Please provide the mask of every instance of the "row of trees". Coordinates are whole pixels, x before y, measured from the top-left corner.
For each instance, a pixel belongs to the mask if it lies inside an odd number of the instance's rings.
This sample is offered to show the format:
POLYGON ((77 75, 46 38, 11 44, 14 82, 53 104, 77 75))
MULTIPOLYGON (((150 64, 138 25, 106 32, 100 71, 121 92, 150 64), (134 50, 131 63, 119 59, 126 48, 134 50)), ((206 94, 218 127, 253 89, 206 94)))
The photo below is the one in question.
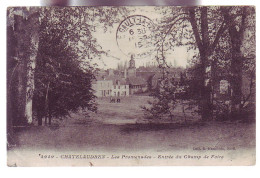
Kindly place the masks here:
MULTIPOLYGON (((227 112, 230 118, 237 118, 252 98, 254 94, 255 76, 255 11, 254 7, 244 6, 220 7, 186 7, 182 8, 178 7, 156 8, 164 17, 158 29, 157 39, 157 58, 163 73, 167 74, 167 64, 165 61, 165 53, 170 50, 174 50, 175 46, 185 46, 195 54, 192 60, 192 78, 189 82, 186 94, 189 95, 192 103, 199 107, 199 113, 204 121, 212 119, 215 111, 219 102, 214 96, 216 83, 218 83, 220 78, 227 80, 230 84, 232 93, 230 98, 225 98, 225 102, 230 101, 227 107, 230 107, 227 112), (246 85, 249 91, 246 94, 242 92, 242 85, 246 85), (242 77, 248 78, 250 84, 242 84, 242 77)), ((154 109, 159 108, 158 105, 163 106, 160 102, 160 97, 168 90, 176 91, 176 86, 172 85, 166 91, 164 85, 166 79, 169 83, 172 79, 163 74, 160 92, 155 93, 155 98, 159 99, 156 104, 154 103, 148 111, 155 113, 154 109)), ((172 108, 168 107, 160 107, 165 109, 164 114, 175 107, 172 108)), ((165 96, 169 99, 173 97, 165 96)), ((176 102, 176 98, 172 99, 176 102)))
POLYGON ((124 8, 97 8, 91 7, 87 8, 75 7, 46 7, 42 8, 34 7, 13 7, 8 9, 7 14, 8 25, 7 26, 7 95, 7 103, 8 140, 11 145, 14 137, 13 132, 13 126, 20 127, 32 124, 35 117, 38 121, 39 126, 43 124, 43 118, 45 118, 45 124, 51 124, 52 118, 57 118, 69 115, 70 112, 74 112, 80 109, 85 109, 96 112, 97 107, 95 101, 95 97, 91 88, 91 82, 94 78, 95 66, 93 59, 98 60, 105 53, 93 35, 97 28, 102 25, 104 31, 118 21, 118 14, 126 15, 128 11, 124 8))

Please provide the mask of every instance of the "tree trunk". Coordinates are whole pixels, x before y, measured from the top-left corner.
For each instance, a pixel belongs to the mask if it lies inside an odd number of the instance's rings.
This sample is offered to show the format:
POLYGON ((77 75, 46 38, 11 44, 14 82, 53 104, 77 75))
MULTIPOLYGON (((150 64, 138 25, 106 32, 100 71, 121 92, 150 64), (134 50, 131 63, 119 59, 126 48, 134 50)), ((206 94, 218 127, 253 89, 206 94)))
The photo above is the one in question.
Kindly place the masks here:
POLYGON ((47 126, 47 116, 45 116, 45 126, 47 126))
POLYGON ((52 115, 48 114, 48 119, 49 123, 47 124, 51 125, 51 116, 52 115))
POLYGON ((208 63, 208 58, 210 54, 208 54, 214 50, 210 47, 215 48, 210 45, 209 39, 208 24, 207 11, 207 7, 203 7, 200 9, 201 15, 200 20, 201 18, 201 32, 199 32, 199 28, 196 21, 195 12, 195 8, 191 7, 189 11, 190 21, 195 38, 199 50, 200 58, 200 69, 199 73, 200 79, 199 86, 200 84, 200 95, 199 108, 200 106, 202 120, 206 121, 212 118, 211 95, 211 87, 209 82, 209 78, 207 75, 206 70, 208 63))
POLYGON ((36 61, 37 54, 38 50, 39 38, 38 32, 39 26, 39 16, 38 12, 36 12, 30 16, 27 23, 30 30, 31 35, 29 36, 31 37, 30 42, 30 51, 29 58, 27 64, 27 78, 26 95, 26 99, 25 116, 28 124, 31 124, 33 119, 32 107, 32 103, 34 88, 35 88, 34 83, 34 76, 36 61))
POLYGON ((16 74, 17 79, 16 88, 17 93, 16 94, 16 98, 12 96, 13 103, 17 108, 16 116, 14 117, 13 124, 16 125, 24 125, 26 124, 26 120, 24 111, 25 111, 26 90, 26 63, 25 56, 27 51, 26 50, 26 46, 28 46, 26 38, 27 38, 25 32, 25 28, 24 24, 26 23, 25 19, 21 16, 15 15, 14 19, 15 21, 15 30, 17 41, 17 47, 16 45, 17 50, 16 55, 18 59, 17 73, 16 74))
POLYGON ((243 7, 242 12, 241 24, 238 27, 240 28, 237 28, 237 24, 231 14, 229 14, 229 9, 222 9, 223 14, 225 19, 230 25, 228 29, 229 37, 230 35, 231 45, 231 75, 232 79, 231 80, 231 87, 232 91, 231 98, 231 114, 233 118, 231 119, 236 119, 240 114, 242 95, 242 69, 243 65, 241 48, 244 35, 245 24, 246 12, 246 7, 243 7))
POLYGON ((16 141, 14 137, 13 124, 13 116, 14 118, 12 110, 11 98, 10 89, 8 89, 7 92, 7 148, 9 148, 13 145, 15 145, 16 141))
POLYGON ((37 107, 36 109, 38 124, 38 126, 42 126, 43 122, 43 110, 42 112, 41 108, 37 107))
POLYGON ((17 38, 16 53, 15 57, 17 57, 18 61, 17 69, 16 71, 17 81, 14 87, 17 89, 16 97, 12 95, 11 100, 12 100, 14 105, 16 105, 17 111, 12 122, 16 125, 24 125, 32 123, 32 99, 34 87, 34 72, 35 64, 38 48, 38 44, 39 38, 38 40, 39 13, 37 12, 38 8, 27 10, 26 8, 22 8, 21 11, 23 13, 19 13, 19 15, 14 15, 14 30, 17 38))
POLYGON ((17 105, 17 101, 15 101, 17 93, 16 87, 17 81, 17 75, 16 77, 17 72, 17 68, 19 64, 18 62, 14 60, 16 56, 17 44, 17 38, 16 38, 13 26, 8 26, 7 29, 7 83, 7 133, 7 145, 9 149, 12 145, 15 145, 16 141, 14 138, 14 132, 13 127, 15 119, 16 121, 17 105))
POLYGON ((231 102, 231 114, 234 115, 239 115, 240 111, 241 102, 242 96, 242 61, 239 42, 240 41, 236 42, 232 45, 232 52, 231 71, 232 75, 231 86, 232 91, 231 102))
POLYGON ((37 116, 39 117, 37 118, 38 120, 38 126, 42 126, 42 117, 37 116))
POLYGON ((207 54, 205 50, 204 50, 200 52, 200 57, 202 62, 201 66, 200 77, 201 75, 200 89, 200 93, 201 97, 200 101, 201 115, 203 121, 206 121, 211 119, 212 117, 211 98, 211 92, 209 80, 210 80, 208 76, 207 78, 206 67, 206 63, 208 59, 208 58, 207 54))

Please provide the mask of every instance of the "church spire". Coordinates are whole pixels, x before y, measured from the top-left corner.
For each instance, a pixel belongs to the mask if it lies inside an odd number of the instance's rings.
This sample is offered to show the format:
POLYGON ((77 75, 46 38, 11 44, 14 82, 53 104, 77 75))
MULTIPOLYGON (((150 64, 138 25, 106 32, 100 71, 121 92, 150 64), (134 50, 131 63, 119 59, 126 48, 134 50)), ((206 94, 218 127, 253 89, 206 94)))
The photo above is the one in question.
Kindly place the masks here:
POLYGON ((131 55, 131 58, 129 62, 129 68, 135 68, 135 61, 133 55, 131 55))
POLYGON ((129 62, 128 75, 128 77, 136 77, 136 72, 135 61, 133 55, 131 55, 131 58, 129 62))

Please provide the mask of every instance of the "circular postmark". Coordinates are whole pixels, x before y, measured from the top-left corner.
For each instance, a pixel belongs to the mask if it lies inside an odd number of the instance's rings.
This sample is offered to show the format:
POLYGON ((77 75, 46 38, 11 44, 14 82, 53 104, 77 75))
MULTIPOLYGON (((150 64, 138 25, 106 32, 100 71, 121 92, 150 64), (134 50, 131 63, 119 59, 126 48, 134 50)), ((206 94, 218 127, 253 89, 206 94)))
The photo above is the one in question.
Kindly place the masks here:
POLYGON ((134 15, 128 17, 122 21, 119 25, 117 29, 116 36, 117 44, 119 48, 124 54, 128 56, 132 56, 135 58, 143 58, 150 55, 154 51, 153 46, 154 32, 155 26, 152 21, 152 20, 145 16, 139 15, 134 15))

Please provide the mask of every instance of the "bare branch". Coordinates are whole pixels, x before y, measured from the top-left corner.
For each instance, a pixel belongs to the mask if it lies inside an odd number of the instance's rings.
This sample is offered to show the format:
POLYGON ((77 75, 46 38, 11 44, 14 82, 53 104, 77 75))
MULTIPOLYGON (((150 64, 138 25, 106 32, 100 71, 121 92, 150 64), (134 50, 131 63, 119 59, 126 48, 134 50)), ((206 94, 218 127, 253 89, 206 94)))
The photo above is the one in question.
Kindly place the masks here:
POLYGON ((198 45, 199 49, 201 49, 203 45, 202 46, 202 41, 199 34, 198 28, 196 22, 195 15, 195 11, 194 7, 190 7, 192 8, 189 8, 189 11, 190 21, 193 31, 196 41, 197 45, 198 45))
POLYGON ((224 20, 221 25, 219 29, 213 42, 211 45, 211 52, 213 52, 217 44, 218 43, 221 36, 227 28, 227 25, 224 24, 226 24, 225 20, 224 20))

